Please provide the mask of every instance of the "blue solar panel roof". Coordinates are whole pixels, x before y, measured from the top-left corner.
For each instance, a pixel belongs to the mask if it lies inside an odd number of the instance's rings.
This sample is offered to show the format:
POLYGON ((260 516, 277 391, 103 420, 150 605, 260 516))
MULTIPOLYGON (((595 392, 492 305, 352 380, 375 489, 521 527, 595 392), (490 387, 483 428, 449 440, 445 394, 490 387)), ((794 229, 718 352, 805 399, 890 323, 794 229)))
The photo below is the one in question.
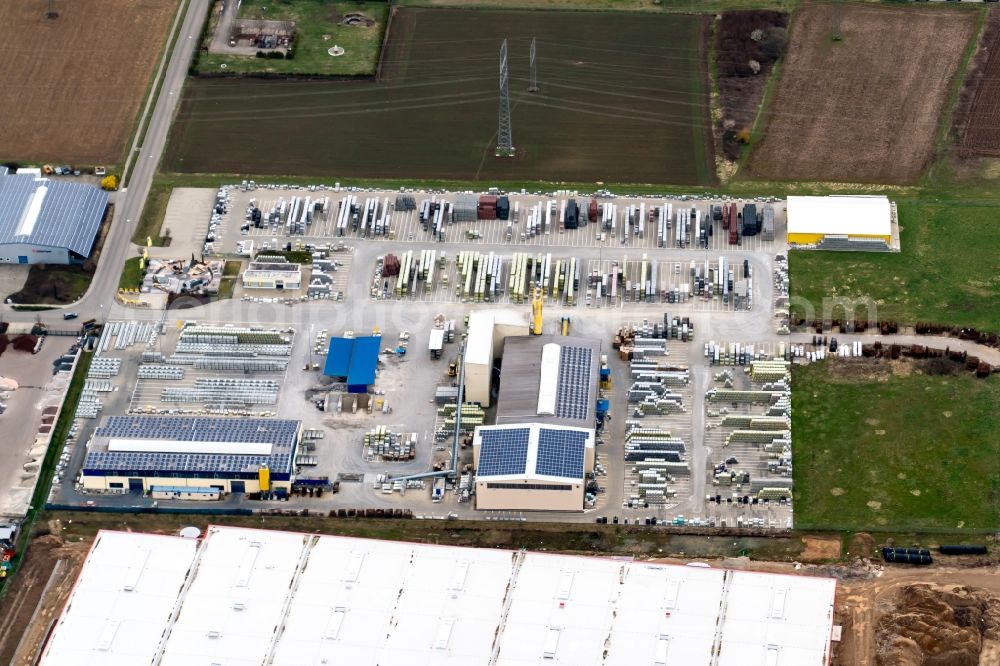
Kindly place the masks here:
POLYGON ((590 404, 591 366, 592 368, 591 350, 582 347, 562 346, 560 350, 560 361, 556 397, 556 406, 555 415, 560 418, 586 419, 590 404))
POLYGON ((530 434, 530 428, 506 428, 504 429, 489 429, 481 431, 481 440, 479 460, 478 475, 483 476, 516 475, 525 473, 530 434))
POLYGON ((538 438, 538 450, 535 468, 535 474, 542 475, 575 478, 582 478, 584 474, 585 448, 589 433, 580 431, 546 428, 540 428, 538 438))
POLYGON ((291 471, 300 422, 296 420, 207 417, 144 416, 113 416, 108 418, 103 425, 95 430, 95 437, 134 439, 157 439, 173 441, 236 442, 266 442, 272 444, 271 455, 214 454, 90 451, 85 458, 84 470, 108 472, 123 470, 134 472, 184 472, 217 473, 255 472, 261 465, 267 465, 273 472, 286 473, 291 471))
POLYGON ((62 180, 50 179, 37 180, 34 175, 9 175, 3 170, 0 174, 0 244, 34 244, 55 247, 65 247, 84 257, 89 255, 108 202, 108 194, 95 186, 62 180), (36 191, 41 185, 48 188, 36 222, 29 235, 17 235, 22 218, 36 191))

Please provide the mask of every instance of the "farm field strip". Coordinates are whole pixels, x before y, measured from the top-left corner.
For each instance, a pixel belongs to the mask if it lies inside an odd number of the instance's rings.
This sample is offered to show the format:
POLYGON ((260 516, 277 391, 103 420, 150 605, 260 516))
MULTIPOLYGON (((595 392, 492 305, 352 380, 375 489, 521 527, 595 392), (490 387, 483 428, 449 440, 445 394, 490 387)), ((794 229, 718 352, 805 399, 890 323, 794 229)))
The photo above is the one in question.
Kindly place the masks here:
POLYGON ((113 164, 121 157, 167 37, 179 0, 94 0, 58 4, 58 19, 46 19, 43 5, 5 0, 0 5, 5 23, 5 60, 0 77, 0 117, 5 118, 0 130, 0 145, 5 159, 44 161, 85 165, 113 164))
MULTIPOLYGON (((1000 30, 993 29, 989 33, 991 37, 988 43, 982 46, 989 52, 977 85, 960 149, 960 153, 963 157, 976 156, 1000 156, 1000 30)), ((994 17, 991 21, 1000 21, 1000 18, 994 17)))
POLYGON ((837 9, 829 4, 802 7, 793 17, 789 47, 774 97, 765 113, 763 138, 758 141, 748 163, 750 174, 761 179, 905 184, 917 181, 931 157, 935 136, 956 74, 978 21, 975 12, 937 8, 931 11, 849 5, 842 8, 841 41, 834 41, 832 35, 837 9))
POLYGON ((705 19, 698 16, 455 10, 400 9, 393 19, 383 61, 383 81, 189 80, 166 159, 166 169, 181 172, 262 172, 316 175, 347 173, 355 177, 421 177, 477 180, 548 179, 708 184, 713 178, 702 33, 705 19), (508 39, 514 158, 496 159, 498 51, 502 39, 508 39), (527 93, 529 74, 528 49, 532 37, 537 38, 539 93, 527 93))

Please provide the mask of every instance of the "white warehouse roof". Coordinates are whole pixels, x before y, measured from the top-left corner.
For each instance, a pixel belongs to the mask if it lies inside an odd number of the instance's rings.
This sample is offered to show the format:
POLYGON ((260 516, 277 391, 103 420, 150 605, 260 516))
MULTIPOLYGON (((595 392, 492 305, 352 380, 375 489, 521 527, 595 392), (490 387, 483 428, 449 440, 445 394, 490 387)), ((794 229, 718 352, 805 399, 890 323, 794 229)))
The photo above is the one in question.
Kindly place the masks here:
POLYGON ((44 654, 41 664, 262 664, 269 657, 276 666, 300 666, 304 664, 514 666, 557 662, 577 666, 709 666, 718 650, 720 666, 795 666, 828 664, 836 580, 577 556, 442 546, 213 526, 194 554, 196 542, 131 533, 101 533, 44 654), (138 596, 118 614, 139 628, 117 636, 110 651, 97 650, 106 616, 131 594, 119 590, 136 552, 145 547, 162 576, 139 576, 138 596), (159 662, 153 658, 162 640, 166 646, 159 662))
POLYGON ((870 236, 891 236, 891 204, 886 196, 789 196, 787 200, 787 234, 861 235, 870 236))
POLYGON ((130 666, 152 663, 196 556, 198 542, 192 539, 144 534, 103 531, 96 538, 72 593, 41 659, 46 666, 130 666))

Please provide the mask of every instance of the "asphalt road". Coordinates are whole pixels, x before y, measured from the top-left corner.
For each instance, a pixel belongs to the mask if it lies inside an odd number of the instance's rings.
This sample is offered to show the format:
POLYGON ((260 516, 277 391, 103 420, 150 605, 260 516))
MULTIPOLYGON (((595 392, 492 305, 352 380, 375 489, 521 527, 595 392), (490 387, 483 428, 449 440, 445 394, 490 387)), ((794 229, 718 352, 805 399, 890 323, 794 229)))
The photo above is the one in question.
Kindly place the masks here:
MULTIPOLYGON (((209 0, 189 0, 178 38, 170 55, 162 80, 162 87, 149 120, 144 142, 136 156, 127 188, 117 193, 112 227, 105 241, 98 267, 89 289, 81 300, 64 308, 80 314, 81 318, 103 318, 108 314, 113 303, 123 263, 134 252, 131 238, 144 205, 161 158, 191 60, 207 17, 209 0)), ((6 305, 1 305, 0 312, 6 322, 33 322, 40 314, 36 312, 18 312, 6 305)), ((63 320, 60 309, 41 314, 42 322, 59 325, 63 320)))

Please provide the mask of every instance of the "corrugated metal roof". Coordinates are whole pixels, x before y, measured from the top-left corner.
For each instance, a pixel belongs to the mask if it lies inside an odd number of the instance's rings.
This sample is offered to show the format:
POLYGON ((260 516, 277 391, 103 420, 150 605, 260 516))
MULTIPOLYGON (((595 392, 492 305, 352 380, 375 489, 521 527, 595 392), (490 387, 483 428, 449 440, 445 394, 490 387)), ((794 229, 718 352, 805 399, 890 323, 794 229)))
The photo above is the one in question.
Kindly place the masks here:
POLYGON ((91 185, 48 179, 39 179, 29 175, 7 174, 0 171, 0 244, 31 244, 55 247, 64 247, 82 256, 89 256, 108 201, 108 194, 100 189, 91 185), (28 234, 22 236, 17 233, 29 205, 37 189, 43 186, 47 188, 37 219, 28 234))
POLYGON ((369 385, 374 384, 379 351, 381 344, 381 337, 371 336, 370 337, 356 338, 348 375, 348 384, 352 386, 369 385))
POLYGON ((350 392, 358 392, 352 387, 367 387, 374 383, 381 342, 381 336, 368 336, 356 338, 331 338, 324 370, 324 374, 331 377, 345 377, 349 388, 350 392))
POLYGON ((353 345, 353 339, 345 338, 331 338, 329 344, 326 362, 324 368, 324 374, 331 377, 346 377, 348 373, 353 345))
MULTIPOLYGON (((532 336, 528 337, 507 337, 504 341, 498 398, 496 408, 496 423, 501 425, 535 421, 551 425, 562 425, 589 428, 594 428, 596 416, 596 402, 599 367, 600 340, 567 336, 532 336), (563 365, 562 350, 576 350, 577 354, 589 358, 589 365, 578 373, 560 372, 556 387, 556 409, 553 415, 540 414, 539 408, 542 389, 542 347, 554 343, 560 347, 560 369, 563 365), (570 405, 573 409, 563 409, 559 405, 570 405)), ((567 370, 573 364, 566 362, 567 370)))

